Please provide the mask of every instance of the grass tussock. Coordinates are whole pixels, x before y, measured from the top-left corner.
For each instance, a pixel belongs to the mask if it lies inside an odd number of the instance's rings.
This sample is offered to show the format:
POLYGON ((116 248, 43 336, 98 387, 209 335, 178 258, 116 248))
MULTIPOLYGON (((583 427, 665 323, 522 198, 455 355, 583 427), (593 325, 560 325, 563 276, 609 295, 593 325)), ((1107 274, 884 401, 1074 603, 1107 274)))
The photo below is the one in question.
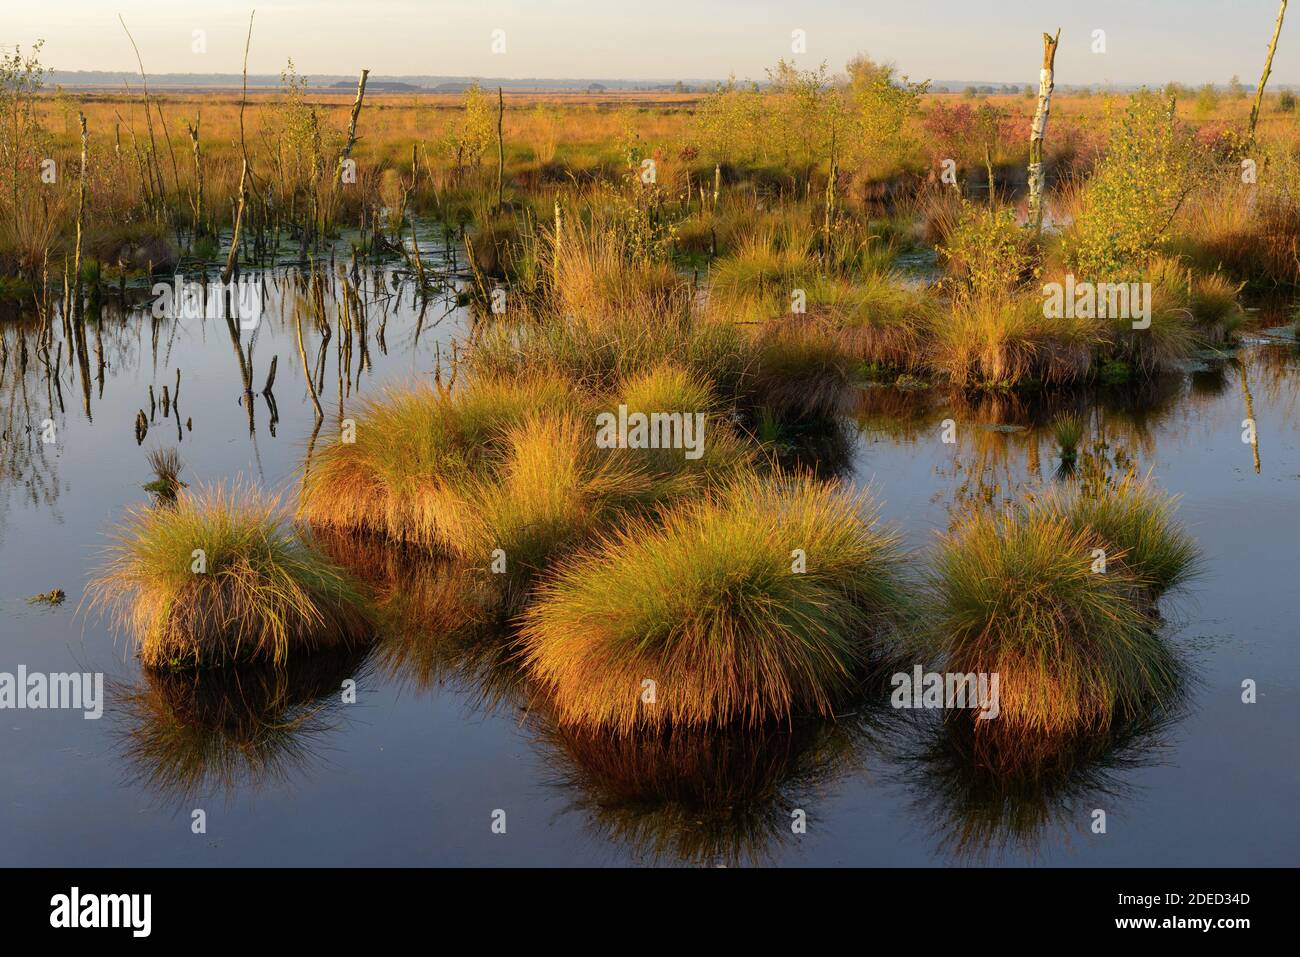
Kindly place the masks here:
POLYGON ((591 225, 577 222, 563 225, 557 241, 553 240, 552 256, 555 272, 555 307, 561 317, 600 317, 623 315, 659 316, 684 314, 690 310, 691 284, 668 263, 635 254, 624 231, 599 224, 591 225))
POLYGON ((931 364, 958 387, 1006 387, 1033 379, 1049 384, 1065 384, 1085 378, 1092 362, 1092 349, 1102 337, 1092 321, 1066 318, 1045 319, 1041 297, 1034 295, 982 297, 954 302, 951 312, 934 324, 931 364))
POLYGON ((874 367, 903 372, 917 371, 925 366, 926 347, 935 319, 935 305, 924 291, 904 284, 898 277, 888 273, 873 273, 856 282, 828 283, 822 294, 819 312, 825 314, 839 332, 846 347, 859 361, 874 367))
POLYGON ((156 478, 142 487, 146 490, 155 495, 160 502, 167 503, 174 502, 178 493, 188 485, 179 478, 183 465, 177 450, 173 448, 151 450, 147 455, 147 460, 156 478))
POLYGON ((1149 702, 1171 693, 1176 678, 1172 655, 1136 599, 1141 583, 1122 562, 1127 556, 1096 530, 1047 511, 1010 510, 997 514, 973 512, 941 541, 932 574, 932 637, 951 672, 999 673, 1001 714, 996 724, 1031 733, 1056 734, 1103 729, 1143 713, 1149 702), (1098 548, 1107 552, 1109 564, 1104 574, 1094 570, 1098 548))
POLYGON ((593 423, 577 416, 539 416, 526 420, 505 434, 505 457, 499 472, 474 492, 474 521, 459 550, 465 557, 488 563, 499 548, 509 568, 531 575, 543 568, 562 546, 585 538, 610 519, 614 511, 651 495, 651 478, 630 450, 597 448, 593 423))
POLYGON ((283 663, 293 654, 354 643, 368 635, 368 619, 361 598, 344 572, 305 545, 286 525, 279 501, 255 489, 214 487, 179 495, 173 507, 132 509, 115 533, 106 565, 89 587, 92 607, 97 607, 133 636, 144 664, 151 667, 183 667, 249 660, 283 663))
POLYGON ((580 314, 560 320, 544 317, 533 323, 494 322, 477 331, 470 348, 468 359, 475 374, 490 378, 515 378, 541 375, 590 392, 608 392, 632 377, 672 363, 709 382, 716 398, 732 401, 746 389, 753 356, 747 337, 736 326, 684 316, 650 313, 597 316, 580 314))
POLYGON ((721 485, 755 465, 754 451, 736 432, 723 412, 723 406, 707 381, 685 369, 669 364, 628 378, 605 404, 612 415, 615 403, 627 406, 629 414, 638 412, 648 415, 659 413, 679 414, 683 423, 689 415, 703 418, 690 420, 699 455, 685 448, 666 447, 629 450, 629 454, 651 477, 650 499, 655 505, 721 485))
POLYGON ((1077 460, 1079 446, 1084 436, 1085 426, 1083 418, 1079 414, 1072 412, 1066 412, 1055 417, 1051 423, 1052 431, 1059 448, 1059 452, 1063 463, 1073 463, 1077 460))
POLYGON ((800 318, 771 323, 756 335, 754 346, 756 358, 751 378, 751 389, 757 401, 780 415, 805 416, 832 415, 843 411, 853 389, 858 363, 835 329, 815 319, 800 318))
POLYGON ((1047 514, 1067 521, 1079 529, 1091 528, 1121 554, 1123 564, 1141 585, 1157 597, 1188 582, 1198 571, 1200 561, 1197 543, 1175 518, 1177 499, 1160 493, 1149 483, 1129 477, 1115 485, 1096 490, 1082 488, 1051 493, 1038 501, 1036 507, 1047 514))
POLYGON ((525 613, 521 633, 526 664, 551 697, 559 722, 626 732, 642 727, 754 724, 809 713, 829 715, 884 639, 886 628, 904 603, 898 538, 876 526, 872 503, 803 477, 768 484, 750 476, 668 513, 660 524, 638 519, 604 535, 595 545, 563 564, 540 588, 536 601, 525 613), (654 681, 654 703, 646 701, 647 680, 654 681))
POLYGON ((565 383, 537 376, 510 378, 480 378, 448 395, 428 386, 393 392, 364 404, 355 418, 354 442, 337 441, 319 448, 304 481, 298 515, 309 524, 370 532, 400 542, 453 551, 470 535, 473 524, 471 495, 474 479, 487 474, 505 449, 505 434, 531 414, 574 407, 575 397, 565 383))

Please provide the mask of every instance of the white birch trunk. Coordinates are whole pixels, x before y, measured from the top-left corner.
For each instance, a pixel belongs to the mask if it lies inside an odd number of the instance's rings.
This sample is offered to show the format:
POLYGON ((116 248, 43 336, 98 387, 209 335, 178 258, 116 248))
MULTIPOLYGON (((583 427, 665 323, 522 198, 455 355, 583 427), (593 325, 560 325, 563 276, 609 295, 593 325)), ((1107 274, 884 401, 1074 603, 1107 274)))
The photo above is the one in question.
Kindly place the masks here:
POLYGON ((1042 204, 1045 181, 1043 157, 1043 144, 1050 111, 1051 98, 1054 88, 1054 59, 1060 35, 1059 28, 1055 37, 1044 33, 1044 58, 1039 81, 1039 89, 1036 111, 1031 128, 1030 149, 1030 160, 1028 168, 1029 205, 1028 210, 1029 221, 1037 233, 1041 228, 1042 218, 1042 204))

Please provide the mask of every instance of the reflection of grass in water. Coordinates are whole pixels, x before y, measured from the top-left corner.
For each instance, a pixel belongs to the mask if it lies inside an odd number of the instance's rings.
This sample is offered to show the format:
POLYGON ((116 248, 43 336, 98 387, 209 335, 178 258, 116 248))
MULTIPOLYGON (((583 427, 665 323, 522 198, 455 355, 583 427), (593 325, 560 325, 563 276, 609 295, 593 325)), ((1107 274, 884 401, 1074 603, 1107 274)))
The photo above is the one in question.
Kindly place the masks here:
POLYGON ((755 413, 747 427, 750 434, 775 461, 782 470, 791 473, 808 472, 820 479, 833 479, 851 472, 855 437, 854 430, 849 421, 841 417, 798 417, 791 419, 778 416, 763 407, 755 413))
POLYGON ((130 724, 125 733, 125 751, 139 781, 164 794, 181 799, 212 788, 230 795, 243 787, 257 788, 286 780, 312 763, 319 738, 336 727, 344 679, 362 680, 364 654, 333 649, 296 659, 284 668, 265 663, 192 671, 145 669, 143 683, 112 685, 110 695, 121 704, 130 724))
POLYGON ((366 612, 347 577, 285 528, 278 499, 252 486, 212 487, 180 494, 171 506, 131 508, 114 533, 105 564, 87 588, 90 607, 110 616, 115 625, 133 635, 145 664, 151 667, 196 666, 257 659, 283 665, 290 657, 366 639, 366 612))
POLYGON ((391 546, 375 538, 319 529, 312 533, 313 542, 326 554, 354 575, 375 611, 377 639, 371 661, 395 681, 422 691, 449 683, 476 695, 480 702, 489 706, 521 701, 523 680, 510 648, 507 609, 512 606, 511 582, 487 572, 433 556, 419 549, 391 546))
POLYGON ((1014 854, 1033 856, 1049 832, 1084 834, 1091 825, 1091 810, 1098 807, 1112 814, 1121 802, 1132 798, 1133 787, 1125 781, 1126 772, 1158 764, 1164 734, 1178 716, 1174 709, 1152 713, 1098 735, 1028 736, 1012 732, 995 721, 982 726, 965 715, 952 715, 934 724, 921 738, 907 738, 899 752, 909 784, 916 789, 913 805, 929 823, 942 852, 974 864, 1014 854))
POLYGON ((813 799, 854 766, 874 727, 867 710, 835 721, 808 719, 748 729, 670 729, 626 735, 609 735, 563 727, 546 718, 538 725, 538 737, 557 757, 549 784, 573 796, 568 809, 582 812, 591 831, 601 840, 620 844, 651 863, 726 864, 762 863, 771 859, 779 848, 797 839, 791 827, 793 809, 812 807, 813 799))
POLYGON ((379 633, 373 660, 380 669, 420 689, 450 683, 476 693, 488 706, 529 704, 536 709, 538 737, 560 758, 551 784, 573 795, 573 807, 587 814, 594 832, 657 861, 702 863, 762 860, 780 842, 793 838, 790 812, 803 794, 816 791, 849 766, 871 723, 866 707, 836 723, 800 719, 787 726, 765 725, 753 730, 671 730, 627 736, 603 735, 555 726, 547 704, 523 678, 512 655, 507 622, 503 622, 493 576, 408 550, 384 546, 368 538, 315 533, 315 544, 357 577, 376 610, 379 633))

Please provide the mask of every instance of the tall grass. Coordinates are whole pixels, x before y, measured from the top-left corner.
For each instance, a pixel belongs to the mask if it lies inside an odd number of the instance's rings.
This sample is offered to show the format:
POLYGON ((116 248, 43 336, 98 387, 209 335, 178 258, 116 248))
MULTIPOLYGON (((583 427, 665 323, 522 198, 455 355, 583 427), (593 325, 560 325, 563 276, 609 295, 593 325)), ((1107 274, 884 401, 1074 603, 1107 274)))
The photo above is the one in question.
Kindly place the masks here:
POLYGON ((926 633, 951 672, 997 673, 1000 677, 1000 728, 1044 735, 1105 730, 1114 721, 1140 716, 1151 701, 1171 694, 1175 683, 1174 657, 1134 598, 1141 583, 1125 570, 1111 543, 1094 530, 1048 513, 1011 509, 997 514, 973 512, 940 542, 930 581, 932 626, 926 633), (1094 570, 1097 549, 1108 550, 1113 564, 1103 573, 1094 570))
POLYGON ((779 413, 794 416, 822 416, 840 413, 846 407, 859 364, 836 330, 815 319, 802 318, 768 325, 755 335, 754 348, 756 355, 751 381, 753 395, 759 403, 779 413))
POLYGON ((1044 317, 1041 297, 1031 294, 1015 296, 989 296, 955 302, 950 313, 937 320, 933 327, 932 365, 957 386, 1012 386, 1033 378, 1047 384, 1064 384, 1084 379, 1092 363, 1092 348, 1101 341, 1102 335, 1091 320, 1062 318, 1049 320, 1044 317))
POLYGON ((144 664, 155 667, 188 667, 248 659, 285 663, 290 655, 356 642, 368 636, 367 613, 356 589, 340 569, 305 545, 286 525, 278 500, 255 489, 214 487, 180 494, 172 508, 134 508, 115 531, 105 565, 89 586, 90 606, 110 615, 115 624, 132 635, 144 664))
POLYGON ((1197 574, 1200 566, 1199 550, 1195 541, 1175 518, 1177 499, 1160 493, 1151 483, 1128 476, 1116 485, 1099 488, 1080 487, 1068 491, 1056 490, 1038 500, 1035 507, 1048 515, 1068 522, 1077 529, 1091 529, 1103 538, 1136 580, 1156 597, 1187 583, 1197 574))
POLYGON ((747 390, 754 351, 744 334, 736 327, 688 316, 619 314, 611 317, 576 316, 530 323, 496 322, 478 329, 468 351, 468 364, 479 376, 492 377, 544 376, 590 392, 608 392, 630 378, 671 363, 708 382, 719 400, 733 401, 747 390))
POLYGON ((616 315, 657 316, 680 316, 690 309, 691 284, 666 262, 642 255, 631 245, 628 232, 617 223, 598 221, 589 224, 577 219, 562 222, 560 233, 553 240, 552 254, 555 271, 554 306, 561 317, 616 315))
POLYGON ((651 478, 629 450, 597 448, 592 421, 574 416, 539 416, 524 420, 505 434, 505 454, 499 472, 474 489, 474 520, 456 549, 469 558, 477 553, 486 565, 493 550, 501 549, 509 569, 531 575, 542 569, 563 545, 585 538, 609 520, 611 511, 649 495, 651 478))
POLYGON ((695 437, 698 444, 698 458, 689 458, 686 448, 630 449, 629 454, 651 477, 650 498, 655 503, 671 501, 721 484, 755 466, 754 452, 736 432, 724 413, 725 407, 708 380, 675 365, 665 365, 628 377, 609 399, 597 403, 608 406, 603 410, 611 412, 615 402, 626 406, 630 413, 678 413, 703 416, 703 427, 695 437))
POLYGON ((340 440, 321 447, 306 472, 297 514, 310 524, 359 530, 435 549, 454 550, 465 540, 473 523, 471 489, 474 478, 486 474, 505 448, 504 438, 508 429, 536 413, 574 408, 575 397, 565 383, 535 375, 509 379, 480 377, 447 393, 426 385, 406 390, 394 390, 363 405, 355 417, 355 442, 340 440))
POLYGON ((905 601, 898 538, 876 526, 874 506, 865 498, 804 478, 771 484, 751 477, 669 512, 660 524, 637 519, 603 535, 595 545, 563 563, 539 589, 538 597, 524 614, 521 632, 525 662, 551 698, 560 722, 627 732, 641 726, 751 724, 808 713, 830 716, 872 654, 880 650, 905 601), (654 682, 654 703, 644 700, 648 680, 654 682))

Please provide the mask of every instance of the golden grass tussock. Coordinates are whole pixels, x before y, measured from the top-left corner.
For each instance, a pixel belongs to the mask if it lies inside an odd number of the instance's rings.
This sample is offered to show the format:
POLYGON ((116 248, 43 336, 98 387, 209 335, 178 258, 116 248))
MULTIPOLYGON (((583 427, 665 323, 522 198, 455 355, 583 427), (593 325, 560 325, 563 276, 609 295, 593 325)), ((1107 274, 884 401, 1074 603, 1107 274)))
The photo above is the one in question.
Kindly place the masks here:
POLYGON ((1096 489, 1079 487, 1054 490, 1034 501, 1034 510, 1069 521, 1077 529, 1091 528, 1110 544, 1110 551, 1120 555, 1123 565, 1154 598, 1190 582, 1200 572, 1201 562, 1197 543, 1176 518, 1177 498, 1160 493, 1149 481, 1129 476, 1115 484, 1096 489))
POLYGON ((1092 362, 1092 348, 1103 340, 1094 320, 1066 318, 1045 319, 1042 298, 1036 294, 982 297, 954 302, 951 311, 935 320, 931 345, 931 364, 957 386, 1010 386, 1032 378, 1053 385, 1084 379, 1092 362))
POLYGON ((469 560, 486 565, 495 559, 504 561, 507 572, 520 571, 529 576, 543 568, 562 546, 579 540, 594 532, 618 510, 650 495, 651 476, 628 449, 600 449, 595 442, 595 427, 590 418, 571 415, 530 417, 506 433, 504 459, 497 473, 477 486, 473 493, 473 519, 457 551, 469 560))
POLYGON ((544 317, 533 323, 493 322, 476 331, 468 353, 469 365, 477 375, 492 378, 510 378, 543 375, 592 393, 608 392, 630 378, 668 364, 680 366, 709 383, 716 398, 732 402, 749 387, 749 372, 753 362, 752 347, 745 333, 734 325, 679 315, 619 313, 604 315, 578 315, 564 318, 544 317))
POLYGON ((616 404, 625 407, 629 414, 640 413, 647 416, 663 415, 683 440, 690 438, 692 447, 687 448, 685 442, 660 443, 661 447, 629 449, 630 456, 651 476, 650 503, 662 503, 720 485, 755 466, 755 452, 746 440, 736 433, 710 383, 702 377, 680 366, 666 364, 626 378, 612 395, 598 403, 614 419, 616 404))
POLYGON ((906 285, 900 278, 888 273, 875 273, 855 283, 841 282, 825 284, 819 295, 819 305, 812 311, 825 313, 837 329, 849 352, 864 363, 887 370, 914 371, 924 368, 926 357, 926 344, 932 334, 936 311, 934 304, 924 290, 906 285))
POLYGON ((105 565, 89 586, 90 607, 99 609, 133 637, 143 662, 150 667, 189 667, 234 661, 263 660, 278 664, 305 652, 355 643, 368 637, 369 623, 363 601, 345 572, 307 546, 289 527, 278 499, 253 488, 215 486, 179 494, 173 506, 133 508, 114 533, 105 565))
POLYGON ((453 552, 469 535, 473 522, 470 496, 474 479, 487 473, 503 451, 505 432, 531 414, 574 407, 578 400, 566 383, 536 376, 514 378, 478 378, 448 395, 426 385, 390 392, 363 405, 355 418, 354 441, 339 441, 321 446, 307 470, 297 514, 309 524, 366 531, 397 541, 453 552))
POLYGON ((606 225, 587 225, 580 222, 562 225, 558 243, 552 238, 553 267, 555 271, 555 307, 560 316, 595 318, 613 315, 680 316, 689 311, 692 292, 689 281, 669 263, 631 254, 626 233, 606 225))
POLYGON ((801 317, 769 323, 756 334, 754 344, 756 358, 750 377, 750 387, 756 401, 781 415, 806 416, 832 415, 843 411, 853 391, 857 362, 834 327, 814 318, 801 317))
POLYGON ((905 601, 898 538, 876 526, 874 505, 865 497, 804 477, 765 481, 750 475, 668 512, 660 522, 632 518, 565 562, 539 587, 536 599, 523 615, 521 634, 524 662, 551 698, 559 722, 625 732, 641 727, 752 724, 810 713, 830 716, 873 653, 879 652, 905 601))
POLYGON ((999 674, 1000 714, 994 721, 999 727, 1043 735, 1106 730, 1115 720, 1128 720, 1143 714, 1150 703, 1171 693, 1175 682, 1174 657, 1140 602, 1141 582, 1124 563, 1128 554, 1090 526, 1053 513, 1051 509, 1010 509, 997 513, 978 511, 967 516, 941 540, 930 578, 930 619, 925 633, 949 672, 999 674), (1106 566, 1096 564, 1104 554, 1106 566))

